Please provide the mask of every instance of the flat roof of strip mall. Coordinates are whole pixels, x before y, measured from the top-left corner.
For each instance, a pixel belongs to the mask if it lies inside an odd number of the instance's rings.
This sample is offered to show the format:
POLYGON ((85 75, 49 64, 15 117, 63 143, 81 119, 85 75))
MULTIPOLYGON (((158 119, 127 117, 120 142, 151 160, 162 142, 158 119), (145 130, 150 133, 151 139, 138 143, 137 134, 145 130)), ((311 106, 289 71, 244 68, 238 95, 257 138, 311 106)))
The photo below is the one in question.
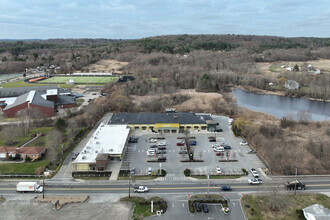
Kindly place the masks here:
POLYGON ((129 134, 130 130, 126 125, 111 125, 102 123, 95 131, 92 136, 82 150, 73 163, 96 163, 96 157, 100 154, 118 155, 122 154, 129 134))
POLYGON ((208 114, 183 113, 182 113, 114 113, 108 124, 145 124, 168 123, 191 124, 207 124, 206 121, 208 120, 212 120, 211 116, 208 114))

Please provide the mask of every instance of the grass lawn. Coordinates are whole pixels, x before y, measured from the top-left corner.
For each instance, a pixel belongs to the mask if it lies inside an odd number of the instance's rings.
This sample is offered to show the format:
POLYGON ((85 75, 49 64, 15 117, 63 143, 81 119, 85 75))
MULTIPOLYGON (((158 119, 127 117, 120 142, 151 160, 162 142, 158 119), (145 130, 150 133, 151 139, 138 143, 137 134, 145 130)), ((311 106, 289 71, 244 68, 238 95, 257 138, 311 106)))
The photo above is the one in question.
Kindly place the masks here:
POLYGON ((282 205, 278 211, 271 211, 269 203, 269 199, 272 195, 247 195, 243 196, 242 200, 242 204, 243 210, 247 219, 255 220, 270 219, 282 219, 299 220, 302 214, 301 209, 306 207, 317 203, 322 205, 327 208, 330 208, 330 198, 324 195, 320 194, 314 194, 298 193, 296 196, 292 195, 281 195, 278 200, 282 205))
MULTIPOLYGON (((25 80, 16 80, 18 81, 8 82, 10 83, 1 84, 1 87, 6 88, 20 87, 37 86, 52 85, 54 84, 47 83, 43 84, 39 83, 27 83, 23 81, 25 80)), ((59 84, 61 85, 57 85, 61 88, 69 88, 74 87, 74 85, 64 84, 59 84)))
POLYGON ((87 77, 89 76, 81 77, 67 77, 55 76, 41 81, 37 83, 41 84, 48 83, 48 84, 65 83, 70 79, 74 79, 74 83, 77 84, 86 84, 101 83, 105 84, 114 81, 116 81, 120 78, 118 77, 87 77))
POLYGON ((10 164, 8 163, 4 163, 0 164, 0 173, 3 174, 19 174, 34 175, 37 168, 41 166, 46 166, 50 163, 49 162, 48 160, 44 160, 36 162, 20 163, 14 163, 10 164))
POLYGON ((163 213, 165 213, 167 209, 167 202, 159 197, 151 197, 150 199, 146 199, 142 197, 136 197, 131 196, 131 198, 125 197, 120 199, 120 200, 125 202, 129 202, 133 203, 134 207, 134 209, 132 219, 136 219, 140 220, 144 219, 149 216, 155 215, 156 213, 156 211, 163 210, 163 213), (152 214, 151 212, 151 201, 155 202, 154 203, 154 209, 152 214), (160 202, 163 204, 161 208, 159 204, 157 203, 160 202))
MULTIPOLYGON (((13 146, 20 146, 25 143, 31 139, 32 139, 33 134, 41 132, 42 133, 46 134, 54 128, 51 127, 41 127, 39 128, 35 128, 31 130, 30 131, 26 136, 27 137, 23 137, 21 136, 17 137, 17 141, 19 141, 13 146)), ((26 146, 44 146, 45 144, 45 136, 40 136, 39 139, 33 142, 26 146), (36 144, 36 142, 39 142, 39 145, 36 144)), ((1 137, 0 142, 0 146, 5 146, 4 142, 3 144, 3 140, 1 137)))
MULTIPOLYGON (((212 179, 234 179, 239 178, 242 176, 240 175, 230 175, 226 176, 216 175, 210 175, 209 178, 212 179)), ((191 177, 198 179, 207 179, 207 176, 206 175, 196 176, 192 176, 194 175, 190 176, 191 177)))

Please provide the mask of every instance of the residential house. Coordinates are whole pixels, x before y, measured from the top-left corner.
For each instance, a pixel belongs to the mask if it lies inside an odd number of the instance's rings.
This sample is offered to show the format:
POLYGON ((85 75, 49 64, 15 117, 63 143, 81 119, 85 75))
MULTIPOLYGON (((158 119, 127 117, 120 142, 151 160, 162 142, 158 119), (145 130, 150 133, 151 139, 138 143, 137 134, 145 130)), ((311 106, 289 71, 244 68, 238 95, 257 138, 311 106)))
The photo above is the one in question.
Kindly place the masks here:
POLYGON ((2 159, 6 159, 10 157, 10 156, 14 157, 18 154, 19 154, 21 159, 26 159, 24 158, 28 157, 32 160, 34 160, 40 158, 42 155, 46 153, 46 148, 44 147, 0 147, 0 158, 2 159))

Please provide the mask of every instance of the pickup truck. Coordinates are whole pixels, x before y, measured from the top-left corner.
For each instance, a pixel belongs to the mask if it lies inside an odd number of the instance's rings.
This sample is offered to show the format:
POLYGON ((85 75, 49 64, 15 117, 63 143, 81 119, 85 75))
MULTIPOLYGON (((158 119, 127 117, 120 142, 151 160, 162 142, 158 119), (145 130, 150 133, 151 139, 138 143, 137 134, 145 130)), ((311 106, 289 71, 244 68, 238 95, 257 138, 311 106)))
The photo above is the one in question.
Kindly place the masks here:
POLYGON ((137 193, 144 193, 148 192, 148 187, 142 186, 138 186, 134 187, 134 192, 137 193))
POLYGON ((285 184, 285 188, 288 190, 294 190, 295 188, 298 189, 305 190, 306 187, 304 183, 303 183, 298 180, 294 180, 296 181, 286 182, 285 184))

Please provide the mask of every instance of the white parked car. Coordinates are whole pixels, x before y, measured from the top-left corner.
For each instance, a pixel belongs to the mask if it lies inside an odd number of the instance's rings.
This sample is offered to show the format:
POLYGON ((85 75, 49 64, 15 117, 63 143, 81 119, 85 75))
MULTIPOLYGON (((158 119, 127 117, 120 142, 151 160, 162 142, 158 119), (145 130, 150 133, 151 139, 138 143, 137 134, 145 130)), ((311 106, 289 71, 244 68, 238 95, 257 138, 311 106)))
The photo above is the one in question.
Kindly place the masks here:
POLYGON ((222 174, 222 172, 220 166, 217 166, 216 171, 217 169, 217 174, 222 174))
POLYGON ((218 147, 213 149, 215 153, 216 152, 224 152, 225 151, 223 147, 218 147))
POLYGON ((258 185, 262 183, 263 182, 259 179, 248 179, 248 183, 251 185, 258 185))
POLYGON ((160 142, 159 141, 158 146, 166 146, 166 142, 164 141, 160 142))
POLYGON ((158 141, 155 139, 149 139, 149 142, 152 143, 156 143, 158 141))
POLYGON ((241 147, 243 145, 248 145, 248 142, 244 141, 242 142, 240 142, 241 147))
POLYGON ((259 176, 259 174, 256 169, 252 168, 251 171, 252 175, 256 178, 260 177, 259 176))

